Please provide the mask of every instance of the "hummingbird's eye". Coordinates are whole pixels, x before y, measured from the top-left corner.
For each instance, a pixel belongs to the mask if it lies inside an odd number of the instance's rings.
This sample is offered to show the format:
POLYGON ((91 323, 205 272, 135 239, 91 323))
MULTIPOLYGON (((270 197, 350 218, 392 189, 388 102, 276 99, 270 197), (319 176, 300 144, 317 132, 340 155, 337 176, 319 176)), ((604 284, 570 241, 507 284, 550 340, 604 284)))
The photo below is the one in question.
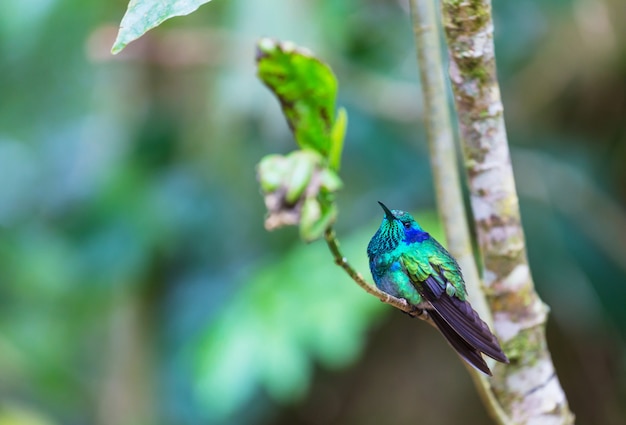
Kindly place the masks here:
POLYGON ((405 228, 406 229, 412 228, 411 227, 411 223, 409 222, 404 222, 403 224, 405 228))

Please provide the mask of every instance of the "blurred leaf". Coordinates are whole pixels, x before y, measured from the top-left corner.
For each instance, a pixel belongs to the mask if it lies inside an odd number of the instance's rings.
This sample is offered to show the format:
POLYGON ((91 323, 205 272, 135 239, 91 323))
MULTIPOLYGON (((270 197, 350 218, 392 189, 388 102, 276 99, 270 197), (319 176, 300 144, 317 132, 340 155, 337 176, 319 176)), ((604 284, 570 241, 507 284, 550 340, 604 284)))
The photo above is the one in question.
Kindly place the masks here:
POLYGON ((53 425, 55 422, 35 411, 22 405, 15 403, 3 402, 5 403, 0 404, 0 425, 53 425))
POLYGON ((337 171, 339 170, 341 162, 341 157, 347 125, 348 118, 345 108, 340 108, 338 111, 336 120, 333 126, 331 134, 331 146, 329 156, 329 163, 332 170, 337 171))
POLYGON ((121 22, 119 32, 111 51, 115 55, 125 48, 127 44, 137 39, 151 29, 156 27, 166 20, 174 17, 187 15, 195 11, 202 5, 209 2, 211 0, 130 0, 128 8, 121 22))
MULTIPOLYGON (((197 395, 217 418, 226 418, 241 407, 259 386, 264 387, 273 398, 285 402, 297 399, 305 394, 310 382, 313 362, 319 362, 330 368, 344 367, 355 360, 361 352, 369 330, 384 313, 393 311, 357 286, 333 263, 325 245, 320 243, 295 248, 278 262, 253 270, 247 283, 233 299, 227 300, 221 313, 206 329, 200 342, 196 345, 195 354, 198 369, 197 395)), ((355 235, 343 239, 343 249, 358 270, 367 270, 365 247, 376 226, 372 225, 355 235)), ((436 237, 441 237, 439 227, 432 215, 418 217, 421 223, 436 237)))
POLYGON ((317 151, 327 159, 331 149, 331 133, 334 127, 335 105, 337 89, 337 80, 329 67, 311 54, 308 50, 301 48, 290 42, 280 42, 266 38, 259 40, 257 56, 259 78, 270 88, 278 98, 285 116, 297 142, 301 148, 308 148, 317 151))
MULTIPOLYGON (((199 367, 198 382, 198 395, 215 415, 225 417, 236 411, 259 385, 265 387, 273 397, 285 401, 303 394, 310 380, 309 371, 312 357, 331 364, 334 358, 345 364, 355 357, 364 341, 365 331, 383 310, 383 305, 362 291, 341 274, 341 270, 333 265, 324 245, 299 246, 279 262, 256 270, 237 296, 228 302, 220 316, 208 327, 202 344, 197 347, 196 355, 199 367), (329 334, 337 338, 329 339, 329 334)), ((345 244, 354 248, 356 244, 364 246, 366 235, 360 235, 359 240, 352 238, 345 244)))

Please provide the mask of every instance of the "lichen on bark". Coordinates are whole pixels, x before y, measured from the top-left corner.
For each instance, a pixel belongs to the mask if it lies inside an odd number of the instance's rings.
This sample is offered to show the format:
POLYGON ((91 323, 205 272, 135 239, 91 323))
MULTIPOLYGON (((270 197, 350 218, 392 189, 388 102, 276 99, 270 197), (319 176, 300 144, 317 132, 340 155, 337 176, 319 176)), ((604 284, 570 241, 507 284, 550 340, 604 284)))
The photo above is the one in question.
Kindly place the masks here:
POLYGON ((488 302, 493 313, 495 329, 511 362, 508 366, 499 365, 494 369, 493 392, 507 418, 498 422, 516 424, 569 424, 575 421, 555 372, 545 338, 545 324, 548 310, 535 291, 527 259, 524 236, 511 164, 496 69, 490 0, 442 0, 442 12, 450 62, 449 70, 459 122, 466 171, 479 248, 483 262, 483 283, 488 302))

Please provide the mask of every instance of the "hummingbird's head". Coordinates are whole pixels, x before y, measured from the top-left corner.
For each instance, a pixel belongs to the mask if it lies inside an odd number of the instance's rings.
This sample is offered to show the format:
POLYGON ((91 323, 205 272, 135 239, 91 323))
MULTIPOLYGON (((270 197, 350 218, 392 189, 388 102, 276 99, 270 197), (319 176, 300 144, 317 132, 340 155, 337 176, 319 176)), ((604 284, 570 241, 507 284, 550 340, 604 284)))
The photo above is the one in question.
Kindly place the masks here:
POLYGON ((391 210, 381 202, 379 202, 385 213, 381 224, 376 234, 370 243, 368 250, 377 253, 394 250, 401 242, 407 243, 420 242, 430 236, 419 225, 415 219, 408 213, 400 210, 391 210))

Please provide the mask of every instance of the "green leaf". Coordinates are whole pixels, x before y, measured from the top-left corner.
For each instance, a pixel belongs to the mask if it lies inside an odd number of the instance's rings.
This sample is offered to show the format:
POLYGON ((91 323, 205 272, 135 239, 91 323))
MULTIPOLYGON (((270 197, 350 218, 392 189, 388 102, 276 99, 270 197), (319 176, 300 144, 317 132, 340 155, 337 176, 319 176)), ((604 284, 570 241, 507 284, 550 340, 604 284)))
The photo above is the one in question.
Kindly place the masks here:
POLYGON ((321 237, 326 229, 335 221, 337 214, 337 209, 334 203, 330 202, 321 202, 314 198, 308 198, 303 202, 300 225, 300 235, 303 240, 307 242, 311 242, 321 237))
POLYGON ((298 47, 294 44, 289 42, 280 42, 267 38, 259 40, 257 49, 258 76, 274 93, 278 98, 289 125, 300 147, 313 149, 328 159, 331 148, 331 134, 334 127, 335 105, 337 89, 337 81, 330 68, 306 50, 298 47))
POLYGON ((117 38, 111 50, 113 54, 117 54, 126 47, 127 44, 137 39, 149 30, 156 27, 166 20, 173 17, 188 15, 196 10, 202 5, 209 2, 211 0, 130 0, 128 8, 121 22, 117 38))
POLYGON ((337 117, 332 129, 331 136, 331 144, 329 158, 330 167, 335 171, 339 171, 344 141, 348 118, 345 108, 340 108, 337 114, 337 117))
POLYGON ((285 195, 285 200, 290 204, 294 204, 302 195, 309 185, 315 168, 320 159, 319 155, 310 151, 296 151, 289 155, 291 171, 287 182, 287 191, 285 195))

